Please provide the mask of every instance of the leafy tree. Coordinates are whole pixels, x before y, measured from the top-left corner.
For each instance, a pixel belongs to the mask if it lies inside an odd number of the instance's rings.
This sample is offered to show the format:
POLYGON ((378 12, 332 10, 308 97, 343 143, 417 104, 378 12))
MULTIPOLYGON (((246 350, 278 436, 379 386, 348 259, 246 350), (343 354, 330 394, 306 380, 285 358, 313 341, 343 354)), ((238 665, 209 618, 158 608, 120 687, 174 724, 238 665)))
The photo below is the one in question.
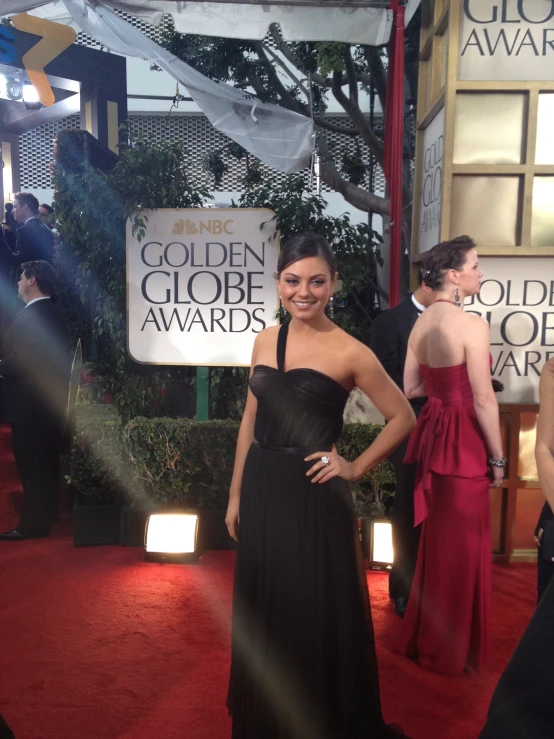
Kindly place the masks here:
MULTIPOLYGON (((93 318, 92 341, 88 354, 92 362, 91 373, 102 377, 99 394, 109 393, 124 418, 161 415, 164 388, 177 384, 193 395, 195 376, 193 368, 166 367, 138 365, 128 357, 126 349, 126 282, 125 223, 128 216, 139 236, 144 235, 146 224, 143 209, 200 207, 209 195, 189 180, 187 173, 188 154, 179 143, 130 141, 114 168, 106 175, 83 160, 81 132, 63 132, 58 137, 54 167, 55 205, 61 237, 57 260, 63 283, 62 306, 76 337, 82 336, 87 315, 93 318)), ((282 185, 269 180, 259 184, 254 176, 237 204, 241 207, 263 207, 275 211, 282 239, 303 231, 313 231, 325 235, 337 253, 342 286, 336 296, 334 321, 363 342, 368 340, 371 321, 376 311, 377 282, 376 277, 380 237, 365 224, 353 225, 346 214, 337 218, 326 215, 326 202, 321 196, 304 194, 303 177, 291 176, 282 185)), ((246 393, 247 373, 243 368, 211 368, 211 416, 217 418, 240 418, 246 393)))
MULTIPOLYGON (((192 184, 187 175, 188 153, 180 143, 130 140, 114 168, 107 174, 91 166, 83 155, 82 133, 65 131, 58 135, 53 170, 53 181, 55 189, 55 209, 62 241, 57 256, 57 265, 62 281, 62 305, 70 327, 82 337, 87 318, 92 321, 91 342, 86 356, 93 361, 93 372, 103 377, 102 390, 110 394, 124 416, 159 414, 163 396, 160 392, 163 386, 188 374, 186 369, 142 366, 132 361, 126 352, 126 265, 125 226, 128 216, 136 216, 141 209, 169 207, 201 207, 208 193, 192 184)), ((141 217, 134 217, 134 226, 139 232, 144 231, 145 224, 141 217)))
MULTIPOLYGON (((343 195, 347 202, 363 211, 387 215, 390 209, 389 198, 378 196, 369 189, 368 164, 361 160, 361 145, 367 146, 376 164, 383 165, 383 131, 370 125, 367 112, 360 107, 360 90, 374 91, 384 112, 387 84, 386 55, 381 48, 325 42, 315 43, 289 43, 284 41, 276 25, 272 25, 269 30, 273 48, 264 42, 186 35, 170 30, 162 41, 168 50, 208 77, 233 84, 236 88, 253 90, 258 98, 306 115, 313 113, 318 133, 318 149, 321 156, 321 178, 326 185, 343 195), (328 103, 332 95, 353 123, 351 129, 339 128, 327 119, 328 103), (353 145, 330 149, 324 134, 326 130, 338 132, 351 139, 353 145)), ((417 66, 419 46, 419 24, 415 18, 407 29, 406 52, 406 79, 407 101, 415 102, 417 95, 417 66)), ((207 163, 217 183, 225 170, 227 156, 245 156, 234 143, 209 155, 207 163)), ((406 136, 404 206, 407 222, 411 215, 410 164, 413 159, 413 147, 410 135, 406 136)), ((404 233, 409 236, 409 222, 404 233)))

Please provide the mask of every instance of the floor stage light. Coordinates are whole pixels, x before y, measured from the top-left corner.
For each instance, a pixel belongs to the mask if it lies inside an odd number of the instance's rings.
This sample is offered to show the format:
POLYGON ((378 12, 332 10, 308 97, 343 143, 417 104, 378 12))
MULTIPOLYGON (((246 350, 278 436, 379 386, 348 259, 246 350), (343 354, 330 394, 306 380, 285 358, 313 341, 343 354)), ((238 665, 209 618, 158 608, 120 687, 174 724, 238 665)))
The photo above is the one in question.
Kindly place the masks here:
POLYGON ((198 515, 193 512, 180 512, 161 512, 151 514, 148 519, 145 534, 145 561, 179 563, 188 563, 197 561, 199 555, 197 546, 198 530, 198 515))
POLYGON ((370 569, 390 569, 394 559, 392 540, 392 526, 390 520, 383 518, 375 518, 371 520, 370 529, 369 552, 369 558, 368 565, 370 569))

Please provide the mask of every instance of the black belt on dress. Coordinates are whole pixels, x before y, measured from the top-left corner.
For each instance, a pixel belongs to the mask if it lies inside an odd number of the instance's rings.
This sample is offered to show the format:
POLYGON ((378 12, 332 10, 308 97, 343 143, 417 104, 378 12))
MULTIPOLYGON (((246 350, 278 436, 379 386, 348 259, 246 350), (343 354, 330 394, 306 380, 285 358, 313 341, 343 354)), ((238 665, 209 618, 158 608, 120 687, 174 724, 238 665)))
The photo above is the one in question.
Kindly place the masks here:
POLYGON ((255 439, 254 438, 252 444, 260 448, 269 451, 293 455, 301 455, 306 456, 322 450, 314 447, 293 447, 277 446, 262 444, 255 439))

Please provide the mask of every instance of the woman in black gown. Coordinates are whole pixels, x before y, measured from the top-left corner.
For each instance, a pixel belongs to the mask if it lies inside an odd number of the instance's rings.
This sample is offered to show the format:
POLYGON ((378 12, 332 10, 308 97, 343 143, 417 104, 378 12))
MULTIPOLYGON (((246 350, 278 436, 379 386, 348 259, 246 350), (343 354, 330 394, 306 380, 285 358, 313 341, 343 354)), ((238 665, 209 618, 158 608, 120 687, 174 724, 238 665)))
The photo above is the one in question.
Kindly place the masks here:
POLYGON ((249 391, 240 430, 226 522, 231 536, 238 540, 233 610, 232 659, 228 704, 233 720, 232 739, 375 739, 403 735, 400 730, 385 726, 381 711, 375 650, 367 587, 349 482, 360 477, 392 452, 415 425, 411 407, 368 348, 338 328, 324 313, 336 286, 336 259, 324 237, 306 233, 292 238, 281 251, 278 267, 278 283, 283 308, 292 316, 289 323, 261 331, 254 345, 249 391), (344 408, 350 392, 356 385, 367 394, 389 422, 376 440, 357 460, 349 462, 338 455, 335 444, 341 432, 344 408))

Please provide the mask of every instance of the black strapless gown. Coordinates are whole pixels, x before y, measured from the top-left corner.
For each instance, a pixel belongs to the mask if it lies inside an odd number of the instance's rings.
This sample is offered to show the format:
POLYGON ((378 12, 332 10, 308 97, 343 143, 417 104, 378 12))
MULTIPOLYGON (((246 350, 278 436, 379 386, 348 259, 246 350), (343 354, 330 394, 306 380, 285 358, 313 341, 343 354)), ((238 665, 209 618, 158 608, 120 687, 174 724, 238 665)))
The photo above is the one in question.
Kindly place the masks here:
POLYGON ((240 503, 240 519, 233 607, 232 658, 228 703, 233 722, 232 739, 368 739, 397 736, 397 732, 385 725, 381 711, 377 667, 367 585, 349 484, 338 477, 325 484, 313 484, 306 474, 311 463, 303 462, 307 453, 331 449, 341 433, 343 412, 349 393, 330 377, 310 369, 283 370, 288 324, 283 325, 278 335, 277 368, 261 365, 255 367, 249 384, 258 402, 254 441, 245 462, 240 503))

